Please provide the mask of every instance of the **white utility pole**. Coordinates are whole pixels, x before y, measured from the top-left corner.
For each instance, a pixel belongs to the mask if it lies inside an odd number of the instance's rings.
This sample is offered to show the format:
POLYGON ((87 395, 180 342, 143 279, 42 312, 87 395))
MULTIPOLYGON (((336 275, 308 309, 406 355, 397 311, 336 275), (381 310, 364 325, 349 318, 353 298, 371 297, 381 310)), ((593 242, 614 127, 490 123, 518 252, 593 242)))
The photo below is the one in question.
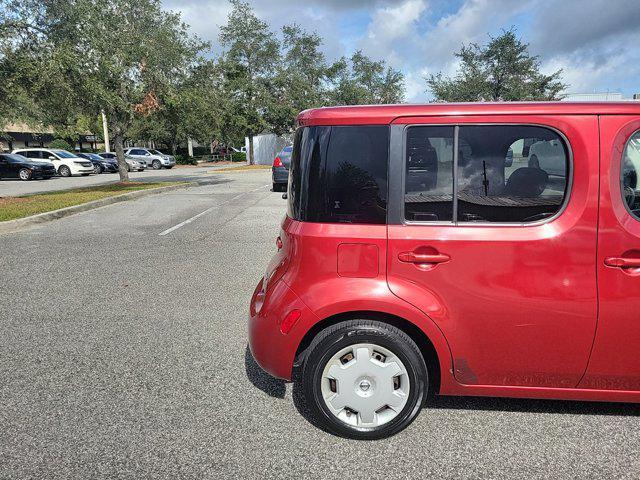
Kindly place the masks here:
POLYGON ((189 157, 193 157, 193 140, 190 138, 188 138, 188 153, 189 157))
POLYGON ((101 110, 102 119, 103 127, 103 134, 104 138, 105 150, 106 152, 110 152, 110 148, 109 135, 108 131, 106 114, 105 114, 104 110, 101 110))

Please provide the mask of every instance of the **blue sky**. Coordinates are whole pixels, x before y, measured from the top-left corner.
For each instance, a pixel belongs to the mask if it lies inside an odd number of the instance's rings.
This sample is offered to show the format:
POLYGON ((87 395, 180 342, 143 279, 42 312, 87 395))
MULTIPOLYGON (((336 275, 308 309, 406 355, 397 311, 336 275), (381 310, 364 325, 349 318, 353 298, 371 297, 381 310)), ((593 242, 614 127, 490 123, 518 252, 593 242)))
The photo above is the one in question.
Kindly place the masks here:
MULTIPOLYGON (((310 31, 315 31, 324 39, 323 50, 328 60, 333 60, 359 49, 375 59, 383 59, 405 74, 406 100, 410 102, 427 101, 430 97, 424 78, 431 73, 455 74, 457 63, 453 54, 464 43, 485 43, 490 36, 513 27, 530 46, 530 51, 540 56, 543 70, 549 73, 562 68, 569 93, 582 93, 598 91, 622 92, 627 97, 640 92, 640 0, 327 0, 248 0, 258 15, 277 33, 284 24, 296 23, 310 31)), ((211 42, 215 52, 221 50, 217 40, 220 25, 225 24, 230 7, 226 0, 163 0, 165 9, 179 11, 194 33, 211 42)))

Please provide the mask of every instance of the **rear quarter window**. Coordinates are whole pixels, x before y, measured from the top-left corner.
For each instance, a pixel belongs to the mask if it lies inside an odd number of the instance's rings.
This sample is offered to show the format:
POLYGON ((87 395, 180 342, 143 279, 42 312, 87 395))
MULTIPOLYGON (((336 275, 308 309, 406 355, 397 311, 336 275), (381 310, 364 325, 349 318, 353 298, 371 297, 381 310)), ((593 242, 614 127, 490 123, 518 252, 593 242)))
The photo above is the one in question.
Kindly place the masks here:
POLYGON ((388 159, 388 126, 340 126, 326 127, 302 127, 296 132, 289 183, 289 216, 298 220, 312 222, 382 224, 386 223, 388 159))

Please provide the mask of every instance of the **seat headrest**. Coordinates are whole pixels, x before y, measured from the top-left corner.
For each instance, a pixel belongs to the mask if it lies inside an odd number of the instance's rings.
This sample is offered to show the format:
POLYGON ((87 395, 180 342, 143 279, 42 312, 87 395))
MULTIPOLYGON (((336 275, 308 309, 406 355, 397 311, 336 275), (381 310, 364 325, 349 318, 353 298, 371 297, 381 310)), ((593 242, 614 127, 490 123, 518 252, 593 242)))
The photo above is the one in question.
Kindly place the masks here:
POLYGON ((509 177, 504 191, 505 195, 523 197, 537 197, 541 195, 547 186, 548 180, 548 173, 539 168, 523 167, 514 171, 509 177))

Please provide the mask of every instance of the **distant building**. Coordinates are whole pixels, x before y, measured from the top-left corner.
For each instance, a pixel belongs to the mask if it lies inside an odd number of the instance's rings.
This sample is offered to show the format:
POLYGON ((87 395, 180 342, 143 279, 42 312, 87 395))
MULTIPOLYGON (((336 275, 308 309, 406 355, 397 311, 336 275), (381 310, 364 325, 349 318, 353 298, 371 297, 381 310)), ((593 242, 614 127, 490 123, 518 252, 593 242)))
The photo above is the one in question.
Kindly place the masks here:
MULTIPOLYGON (((53 127, 34 127, 18 123, 12 123, 0 128, 0 152, 5 151, 11 151, 18 148, 43 147, 47 147, 55 139, 53 127)), ((102 147, 103 143, 96 136, 91 134, 87 134, 80 137, 74 146, 75 150, 95 150, 102 147)))
MULTIPOLYGON (((270 133, 253 136, 254 159, 255 164, 270 165, 273 163, 275 157, 283 147, 290 144, 285 138, 270 133)), ((247 155, 247 161, 249 158, 249 138, 245 136, 245 144, 247 155)))
MULTIPOLYGON (((561 100, 568 101, 593 101, 627 101, 632 99, 625 99, 622 93, 616 92, 607 92, 597 93, 574 93, 568 94, 561 100)), ((635 94, 634 97, 635 100, 635 94)))

